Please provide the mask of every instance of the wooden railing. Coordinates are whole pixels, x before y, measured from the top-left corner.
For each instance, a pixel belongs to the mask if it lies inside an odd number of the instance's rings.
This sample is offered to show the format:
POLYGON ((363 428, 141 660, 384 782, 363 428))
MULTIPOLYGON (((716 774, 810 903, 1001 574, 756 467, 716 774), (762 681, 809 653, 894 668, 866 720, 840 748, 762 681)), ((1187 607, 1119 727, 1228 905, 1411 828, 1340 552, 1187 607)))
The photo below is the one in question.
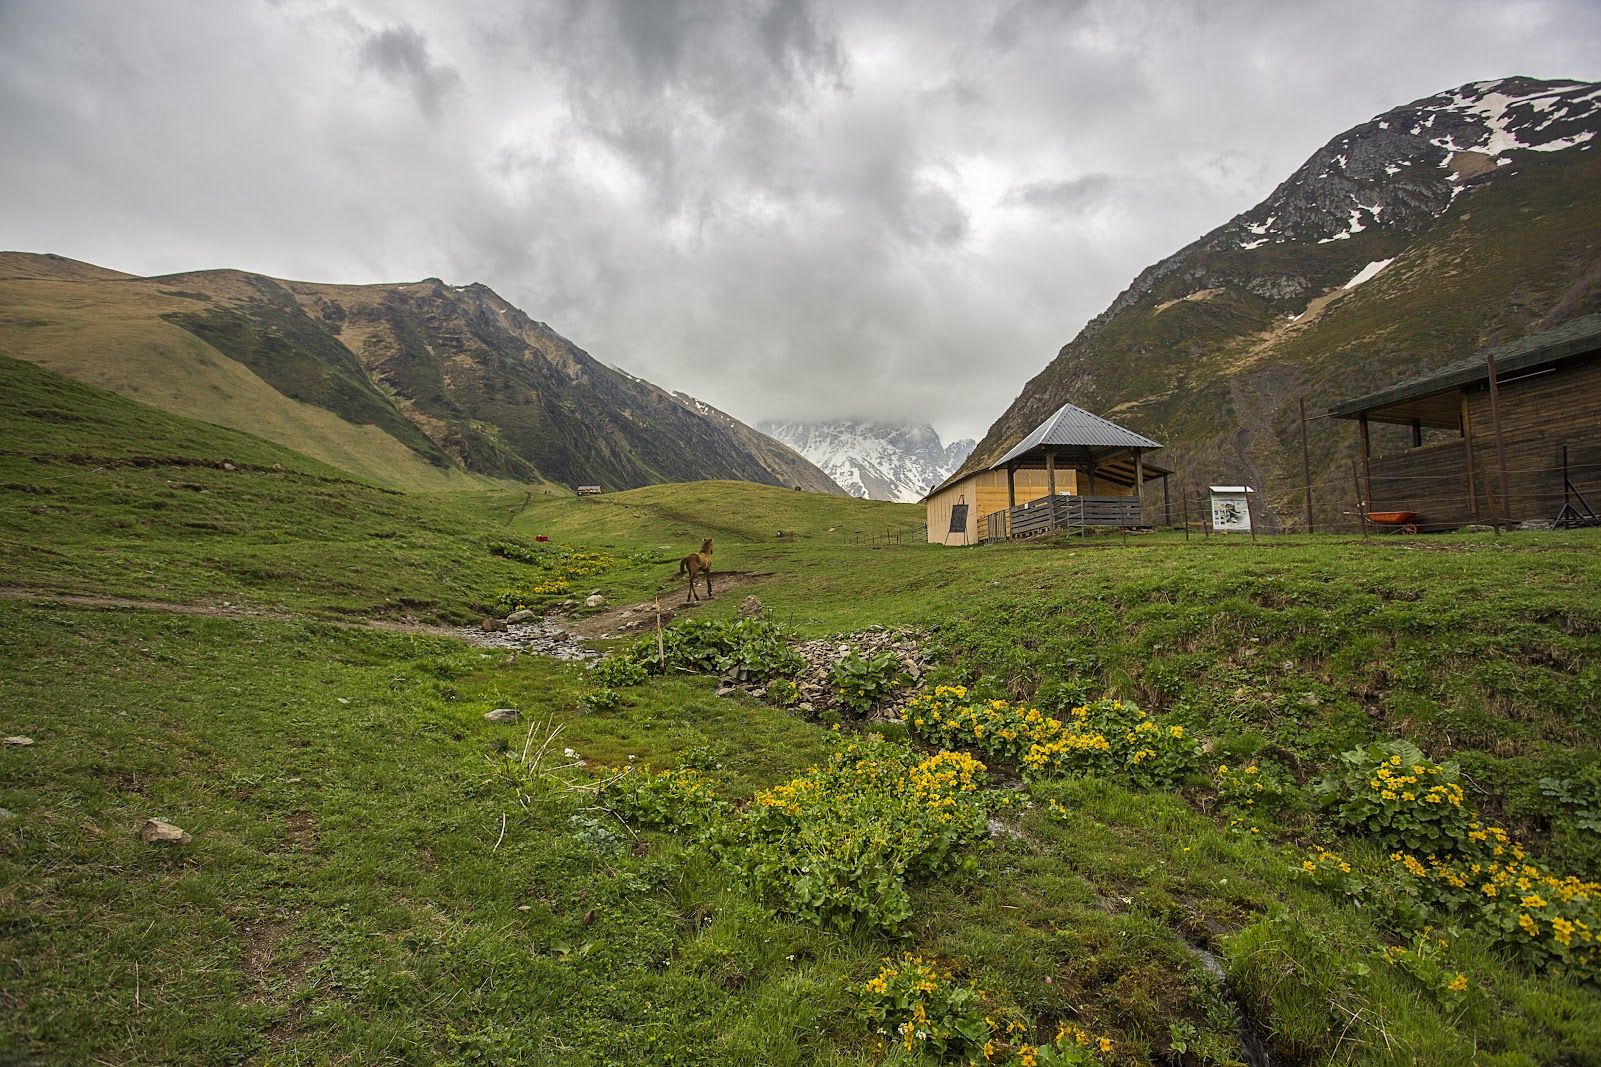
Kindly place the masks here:
POLYGON ((1055 497, 1043 497, 1019 506, 986 515, 986 540, 1001 540, 1034 536, 1054 530, 1067 530, 1098 526, 1136 527, 1143 524, 1139 498, 1131 496, 1073 496, 1060 494, 1055 497))

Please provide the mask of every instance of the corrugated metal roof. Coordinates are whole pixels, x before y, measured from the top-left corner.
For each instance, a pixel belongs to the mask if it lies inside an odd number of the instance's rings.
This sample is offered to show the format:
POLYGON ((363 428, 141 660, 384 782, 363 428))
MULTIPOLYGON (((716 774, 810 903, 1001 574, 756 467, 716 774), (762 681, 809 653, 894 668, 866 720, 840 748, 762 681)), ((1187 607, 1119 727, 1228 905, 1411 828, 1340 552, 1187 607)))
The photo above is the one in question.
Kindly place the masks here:
POLYGON ((1601 349, 1601 313, 1578 317, 1551 329, 1480 351, 1471 356, 1444 366, 1432 372, 1329 408, 1329 415, 1339 418, 1350 418, 1362 413, 1421 398, 1488 379, 1486 355, 1494 355, 1499 378, 1514 372, 1601 349))
POLYGON ((1067 402, 990 468, 994 470, 1042 445, 1081 447, 1092 449, 1161 449, 1160 444, 1067 402))

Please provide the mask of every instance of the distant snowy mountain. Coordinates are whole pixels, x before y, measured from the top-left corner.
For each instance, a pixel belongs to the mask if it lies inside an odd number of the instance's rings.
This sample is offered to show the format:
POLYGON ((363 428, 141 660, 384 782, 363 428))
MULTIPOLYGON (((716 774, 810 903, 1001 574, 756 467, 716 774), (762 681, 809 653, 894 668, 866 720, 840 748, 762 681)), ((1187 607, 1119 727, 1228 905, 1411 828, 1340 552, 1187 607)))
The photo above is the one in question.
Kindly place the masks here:
POLYGON ((789 422, 763 421, 756 428, 797 451, 823 470, 851 495, 868 499, 915 503, 965 461, 976 443, 970 439, 943 445, 935 429, 927 425, 897 425, 840 420, 823 422, 789 422))

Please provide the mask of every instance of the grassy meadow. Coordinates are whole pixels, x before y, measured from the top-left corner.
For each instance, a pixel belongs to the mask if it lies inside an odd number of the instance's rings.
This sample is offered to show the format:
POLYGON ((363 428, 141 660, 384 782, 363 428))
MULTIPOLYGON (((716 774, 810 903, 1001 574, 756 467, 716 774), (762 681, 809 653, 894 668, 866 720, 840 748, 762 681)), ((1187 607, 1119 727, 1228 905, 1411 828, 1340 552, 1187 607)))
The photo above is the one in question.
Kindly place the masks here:
POLYGON ((388 490, 255 438, 169 415, 0 358, 0 734, 33 740, 0 751, 0 1064, 866 1064, 919 1062, 871 1012, 874 983, 911 955, 936 964, 941 1010, 1010 1020, 990 1063, 1238 1064, 1258 1037, 1278 1064, 1601 1064, 1601 994, 1586 964, 1554 962, 1462 911, 1421 913, 1381 837, 1341 819, 1316 784, 1357 747, 1404 738, 1459 775, 1465 805, 1521 843, 1531 866, 1586 881, 1601 880, 1601 534, 1591 531, 1419 537, 1203 539, 1168 533, 959 549, 918 544, 922 510, 732 483, 659 486, 589 499, 507 490, 429 495, 388 490), (601 590, 613 605, 682 598, 676 558, 715 537, 718 596, 692 609, 696 620, 730 620, 750 593, 797 639, 910 627, 934 665, 924 682, 984 706, 1061 715, 1108 697, 1140 706, 1198 748, 1162 785, 1112 773, 1040 774, 989 756, 993 833, 959 844, 938 873, 908 880, 910 915, 895 928, 801 922, 740 872, 737 834, 767 797, 847 744, 926 747, 911 727, 785 710, 682 670, 600 692, 585 666, 473 646, 447 634, 514 600, 540 610, 601 590), (699 823, 625 808, 596 784, 627 766, 676 774, 722 799, 699 823), (194 835, 184 847, 144 845, 136 830, 156 816, 194 835), (585 560, 569 577, 515 560, 517 554, 585 560), (1340 861, 1371 878, 1307 876, 1340 861), (495 707, 521 711, 509 726, 483 719, 495 707))

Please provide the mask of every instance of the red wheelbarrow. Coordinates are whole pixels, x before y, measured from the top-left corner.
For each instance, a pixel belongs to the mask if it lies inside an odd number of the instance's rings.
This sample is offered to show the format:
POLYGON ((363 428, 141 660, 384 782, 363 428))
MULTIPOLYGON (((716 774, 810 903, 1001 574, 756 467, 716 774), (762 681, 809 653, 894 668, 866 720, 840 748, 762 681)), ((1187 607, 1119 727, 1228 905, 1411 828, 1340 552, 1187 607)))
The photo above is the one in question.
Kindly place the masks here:
POLYGON ((1398 528, 1401 533, 1408 534, 1416 534, 1420 531, 1414 521, 1420 513, 1412 511, 1395 511, 1393 512, 1366 512, 1367 519, 1375 525, 1398 528))

